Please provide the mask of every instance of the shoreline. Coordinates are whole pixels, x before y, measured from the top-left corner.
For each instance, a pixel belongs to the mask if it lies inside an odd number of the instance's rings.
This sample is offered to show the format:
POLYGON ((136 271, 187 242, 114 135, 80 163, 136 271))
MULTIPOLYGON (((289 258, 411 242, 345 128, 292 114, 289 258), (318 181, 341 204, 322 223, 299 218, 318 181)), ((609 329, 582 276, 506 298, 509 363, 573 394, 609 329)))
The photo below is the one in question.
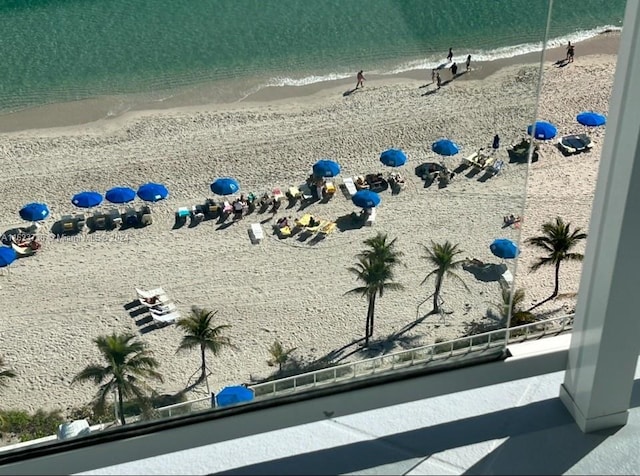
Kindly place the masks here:
MULTIPOLYGON (((56 129, 62 131, 86 127, 108 127, 124 123, 133 118, 160 113, 238 109, 262 106, 269 103, 318 101, 333 95, 346 93, 354 86, 355 78, 348 78, 315 83, 303 86, 268 86, 239 100, 214 102, 201 102, 196 99, 206 95, 202 92, 209 90, 212 85, 206 84, 187 88, 164 99, 152 99, 130 108, 123 102, 124 97, 101 97, 40 106, 0 116, 0 137, 11 134, 56 129)), ((455 81, 466 81, 483 80, 505 68, 515 65, 525 65, 539 63, 543 52, 533 52, 521 55, 485 62, 472 62, 472 71, 468 74, 463 72, 455 81)), ((620 37, 620 31, 605 31, 594 37, 577 43, 576 59, 597 55, 616 55, 620 37)), ((417 69, 389 75, 368 75, 365 85, 398 84, 409 81, 423 84, 430 83, 430 70, 417 69)), ((565 52, 562 46, 545 51, 545 63, 553 62, 564 57, 565 52)), ((464 65, 459 69, 464 70, 464 65)))

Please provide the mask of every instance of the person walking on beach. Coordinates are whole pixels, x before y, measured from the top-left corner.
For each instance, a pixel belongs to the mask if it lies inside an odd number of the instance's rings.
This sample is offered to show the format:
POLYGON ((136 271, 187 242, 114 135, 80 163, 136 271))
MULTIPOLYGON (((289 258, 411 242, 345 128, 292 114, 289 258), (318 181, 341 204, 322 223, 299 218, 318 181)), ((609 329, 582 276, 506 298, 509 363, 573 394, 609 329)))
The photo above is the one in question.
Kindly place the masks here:
POLYGON ((569 62, 570 58, 570 51, 572 48, 571 42, 569 40, 566 50, 567 51, 565 60, 568 62, 569 62))
POLYGON ((569 63, 573 62, 574 58, 575 50, 575 46, 570 44, 570 42, 569 41, 569 46, 567 50, 567 59, 569 63))
POLYGON ((366 79, 363 74, 363 70, 360 70, 357 74, 357 84, 355 89, 358 89, 359 86, 364 87, 364 82, 366 79))
POLYGON ((434 69, 432 69, 431 76, 431 82, 433 85, 436 81, 436 70, 434 69))
POLYGON ((470 54, 467 56, 466 63, 466 71, 469 72, 470 70, 471 59, 471 55, 470 54))
POLYGON ((452 48, 449 48, 449 51, 447 57, 448 62, 451 62, 453 57, 453 55, 452 48))
POLYGON ((437 89, 440 89, 441 87, 441 78, 439 72, 436 74, 437 89))
POLYGON ((451 67, 452 77, 456 77, 458 68, 457 63, 454 62, 451 67))

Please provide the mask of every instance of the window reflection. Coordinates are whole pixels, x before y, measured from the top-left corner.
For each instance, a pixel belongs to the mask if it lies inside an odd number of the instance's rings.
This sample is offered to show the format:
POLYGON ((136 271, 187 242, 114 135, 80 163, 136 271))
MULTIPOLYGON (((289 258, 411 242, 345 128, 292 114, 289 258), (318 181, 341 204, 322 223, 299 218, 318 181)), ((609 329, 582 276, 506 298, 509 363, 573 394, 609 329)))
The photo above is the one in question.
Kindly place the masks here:
MULTIPOLYGON (((30 65, 29 83, 18 90, 10 55, 0 98, 3 155, 6 159, 3 192, 4 251, 2 357, 2 443, 55 435, 63 421, 86 420, 91 425, 135 422, 235 404, 417 365, 433 365, 474 350, 503 349, 508 342, 570 329, 606 120, 624 2, 580 2, 503 2, 501 12, 473 0, 449 5, 373 0, 366 18, 346 14, 360 3, 346 1, 339 19, 328 1, 297 7, 298 23, 312 30, 300 30, 272 5, 256 16, 245 3, 229 5, 229 22, 263 18, 235 40, 256 43, 237 47, 222 66, 228 44, 216 43, 220 55, 213 58, 185 39, 176 51, 157 39, 156 63, 134 62, 129 44, 109 43, 121 57, 106 54, 102 43, 75 52, 83 74, 58 72, 44 57, 30 65), (266 41, 282 41, 280 55, 259 54, 266 41), (98 51, 110 66, 108 72, 97 64, 98 51), (322 24, 331 25, 315 36, 308 33, 322 24), (541 70, 541 44, 549 40, 541 70), (379 33, 393 23, 395 35, 379 33)), ((5 31, 24 42, 17 27, 35 21, 37 13, 13 7, 5 31)), ((81 41, 65 35, 57 40, 71 48, 58 58, 62 64, 81 41)), ((138 48, 152 54, 153 35, 140 33, 138 48)), ((176 11, 193 23, 196 32, 208 26, 201 19, 176 11)), ((52 13, 75 19, 72 4, 52 13)), ((35 38, 21 50, 41 55, 35 38)), ((102 9, 116 7, 99 6, 89 13, 111 19, 102 9)), ((198 6, 207 12, 212 2, 198 0, 198 6)))

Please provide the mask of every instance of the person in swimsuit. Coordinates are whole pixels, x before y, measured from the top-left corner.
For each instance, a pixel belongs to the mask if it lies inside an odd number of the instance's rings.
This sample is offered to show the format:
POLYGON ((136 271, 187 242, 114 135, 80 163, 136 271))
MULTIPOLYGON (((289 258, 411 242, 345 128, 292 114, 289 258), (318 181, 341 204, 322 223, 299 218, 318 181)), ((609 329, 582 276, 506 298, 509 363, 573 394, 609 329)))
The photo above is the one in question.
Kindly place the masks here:
POLYGON ((360 87, 364 87, 364 82, 366 79, 363 74, 363 70, 360 70, 357 74, 357 84, 355 89, 357 89, 360 87))

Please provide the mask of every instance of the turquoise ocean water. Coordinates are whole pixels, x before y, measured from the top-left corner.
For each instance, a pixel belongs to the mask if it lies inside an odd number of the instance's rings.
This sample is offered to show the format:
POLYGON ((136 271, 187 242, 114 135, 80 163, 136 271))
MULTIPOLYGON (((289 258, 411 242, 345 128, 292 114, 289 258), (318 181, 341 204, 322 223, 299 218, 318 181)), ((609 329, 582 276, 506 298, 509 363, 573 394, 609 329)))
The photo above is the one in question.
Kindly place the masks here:
MULTIPOLYGON (((207 84, 228 99, 238 99, 267 85, 299 85, 351 76, 358 70, 382 74, 431 67, 441 62, 450 46, 457 58, 471 53, 475 60, 490 60, 540 49, 549 9, 548 0, 0 0, 0 115, 43 104, 104 96, 141 94, 160 99, 182 89, 207 84)), ((587 38, 608 27, 620 28, 626 0, 554 0, 550 36, 555 44, 587 38)))

